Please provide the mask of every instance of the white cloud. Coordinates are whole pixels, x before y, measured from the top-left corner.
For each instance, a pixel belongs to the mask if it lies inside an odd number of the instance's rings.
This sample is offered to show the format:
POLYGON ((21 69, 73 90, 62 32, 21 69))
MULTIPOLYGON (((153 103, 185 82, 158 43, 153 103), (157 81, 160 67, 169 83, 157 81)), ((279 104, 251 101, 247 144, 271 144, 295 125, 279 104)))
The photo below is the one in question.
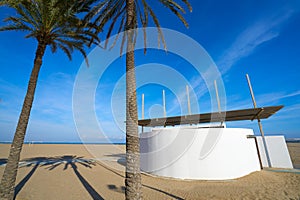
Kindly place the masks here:
MULTIPOLYGON (((282 101, 287 98, 290 98, 295 97, 300 95, 300 89, 299 91, 289 92, 291 93, 283 92, 275 92, 257 95, 255 97, 258 107, 260 107, 277 104, 282 104, 282 101)), ((228 100, 230 105, 228 106, 228 110, 238 109, 249 108, 253 107, 252 100, 249 93, 249 98, 247 99, 241 99, 241 97, 237 96, 236 95, 232 97, 232 96, 227 97, 228 100)), ((286 109, 287 108, 283 109, 286 110, 286 109)))
POLYGON ((281 119, 283 118, 290 119, 294 118, 292 119, 297 119, 299 118, 300 104, 292 104, 294 105, 287 106, 282 109, 282 111, 280 111, 280 117, 281 119))
POLYGON ((300 89, 299 91, 291 92, 292 93, 282 92, 272 93, 264 94, 257 96, 257 100, 260 105, 270 104, 271 103, 278 102, 284 99, 294 97, 300 95, 300 89))
MULTIPOLYGON (((222 74, 224 74, 230 70, 230 69, 235 63, 253 53, 258 46, 279 36, 282 25, 293 15, 294 11, 290 9, 291 10, 285 10, 280 12, 276 15, 263 18, 257 21, 240 33, 236 38, 229 48, 225 50, 223 54, 217 63, 218 67, 222 74)), ((205 83, 201 77, 196 77, 189 82, 191 86, 196 92, 198 99, 199 99, 208 93, 208 88, 213 87, 213 81, 210 83, 205 83)), ((178 109, 178 101, 173 100, 171 108, 171 111, 178 109)), ((210 74, 212 71, 208 71, 202 76, 213 77, 212 80, 216 79, 215 74, 210 74)), ((185 101, 186 97, 185 90, 183 90, 182 94, 178 96, 185 101)))
POLYGON ((280 30, 283 24, 293 15, 294 11, 290 9, 290 10, 281 11, 284 12, 277 15, 265 18, 259 20, 255 23, 242 32, 241 34, 237 36, 235 40, 230 47, 226 50, 221 58, 217 63, 223 74, 227 72, 236 62, 254 52, 254 51, 258 46, 279 36, 280 34, 280 30))
POLYGON ((74 78, 73 76, 58 72, 60 73, 55 73, 50 75, 46 78, 40 81, 38 84, 32 111, 32 119, 43 119, 56 122, 60 122, 61 124, 65 123, 69 123, 73 121, 72 116, 72 93, 74 78))
MULTIPOLYGON (((251 25, 240 33, 233 42, 224 52, 220 59, 218 60, 217 64, 221 73, 223 75, 230 70, 230 69, 235 63, 251 54, 255 51, 257 47, 264 43, 269 41, 279 36, 282 27, 286 21, 288 21, 295 12, 293 9, 285 9, 279 8, 282 9, 272 16, 267 16, 258 20, 251 25)), ((208 88, 213 88, 213 80, 209 83, 204 82, 203 78, 198 76, 191 80, 190 83, 198 98, 199 102, 201 97, 205 97, 209 91, 208 88)), ((283 98, 288 98, 299 94, 299 91, 293 93, 287 94, 284 92, 274 93, 262 95, 257 96, 257 101, 259 105, 263 105, 277 101, 283 98)), ((234 102, 227 108, 227 105, 222 105, 222 109, 236 109, 243 108, 247 105, 251 106, 251 100, 239 100, 238 104, 234 102)), ((179 106, 177 101, 174 101, 171 108, 172 111, 178 109, 179 106)), ((211 102, 207 102, 211 104, 217 103, 214 100, 214 92, 210 96, 211 102)), ((185 101, 186 97, 184 89, 179 97, 185 101)), ((212 72, 210 72, 209 70, 206 75, 213 78, 210 79, 216 79, 215 74, 208 74, 212 72)), ((206 104, 206 107, 212 105, 206 104)), ((227 104, 226 102, 222 102, 223 104, 227 104)))
MULTIPOLYGON (((33 141, 40 141, 44 140, 53 141, 65 141, 69 140, 78 142, 79 138, 73 118, 72 105, 73 86, 75 77, 72 75, 58 72, 58 73, 51 74, 47 77, 39 81, 36 92, 26 136, 26 140, 33 141)), ((20 112, 24 96, 27 88, 18 86, 0 79, 0 97, 2 100, 0 104, 0 140, 3 141, 11 140, 13 136, 20 112)), ((122 132, 109 115, 111 115, 109 102, 106 97, 104 102, 101 97, 99 101, 96 102, 97 108, 95 112, 99 113, 98 119, 104 133, 102 134, 94 130, 89 127, 89 117, 81 116, 85 123, 84 128, 85 140, 94 141, 101 139, 105 136, 111 139, 111 140, 123 138, 122 132)))

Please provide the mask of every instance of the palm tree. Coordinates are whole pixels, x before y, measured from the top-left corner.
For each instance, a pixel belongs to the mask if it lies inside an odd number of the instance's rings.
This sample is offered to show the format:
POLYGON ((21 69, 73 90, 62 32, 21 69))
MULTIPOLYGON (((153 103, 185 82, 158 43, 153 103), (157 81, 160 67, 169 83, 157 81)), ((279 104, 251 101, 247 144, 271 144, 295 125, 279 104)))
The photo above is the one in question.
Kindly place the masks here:
MULTIPOLYGON (((97 3, 84 19, 92 21, 102 30, 103 26, 110 22, 106 37, 107 42, 112 32, 119 19, 119 27, 117 30, 118 35, 123 31, 127 31, 123 38, 121 50, 122 51, 125 40, 127 40, 126 63, 126 173, 125 184, 126 188, 125 193, 126 199, 142 199, 141 189, 140 160, 139 148, 138 125, 137 107, 136 98, 136 89, 135 66, 134 51, 136 31, 133 29, 138 28, 139 22, 143 28, 147 27, 150 16, 157 28, 160 37, 165 45, 164 39, 160 27, 159 21, 153 10, 149 5, 146 0, 102 0, 97 3)), ((183 22, 185 26, 189 26, 186 22, 181 13, 185 13, 185 9, 174 0, 158 0, 161 4, 170 10, 183 22)), ((192 7, 187 0, 181 0, 188 8, 192 12, 192 7)), ((146 36, 145 32, 144 30, 144 36, 146 36)))
POLYGON ((0 27, 0 31, 12 30, 17 31, 24 31, 29 33, 24 38, 34 38, 37 42, 37 47, 33 67, 28 85, 27 91, 19 118, 9 155, 0 186, 0 199, 7 199, 12 200, 14 196, 14 191, 18 165, 30 114, 34 97, 37 82, 40 69, 42 65, 42 61, 47 47, 49 46, 54 54, 60 48, 71 60, 71 55, 74 50, 80 51, 85 58, 86 54, 84 48, 90 42, 91 38, 98 40, 96 36, 89 29, 85 28, 81 20, 77 16, 78 13, 85 12, 89 10, 88 6, 90 1, 86 1, 70 0, 66 1, 56 0, 1 0, 0 5, 9 7, 15 11, 16 15, 8 17, 3 21, 8 22, 6 26, 0 27))

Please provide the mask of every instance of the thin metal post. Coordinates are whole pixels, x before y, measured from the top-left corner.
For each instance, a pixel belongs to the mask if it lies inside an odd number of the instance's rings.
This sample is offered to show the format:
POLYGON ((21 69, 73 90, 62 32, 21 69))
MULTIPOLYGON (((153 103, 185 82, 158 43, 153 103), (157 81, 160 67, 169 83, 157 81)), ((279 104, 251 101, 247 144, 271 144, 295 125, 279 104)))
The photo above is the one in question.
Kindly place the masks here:
MULTIPOLYGON (((267 159, 268 167, 272 167, 271 164, 270 157, 268 152, 267 145, 265 138, 264 133, 262 126, 262 124, 259 117, 257 119, 259 128, 262 138, 263 144, 265 151, 267 159)), ((252 87, 250 79, 248 74, 246 74, 246 76, 249 88, 253 103, 255 109, 256 107, 257 109, 257 106, 255 98, 252 87)))
POLYGON ((247 135, 247 138, 253 138, 255 142, 257 152, 260 166, 260 169, 263 169, 263 167, 262 163, 259 149, 257 139, 255 135, 247 135))
POLYGON ((255 98, 252 87, 250 79, 248 74, 246 74, 246 76, 249 88, 252 99, 252 101, 255 109, 256 107, 257 109, 257 106, 255 98))
POLYGON ((218 111, 221 112, 221 108, 219 96, 217 84, 216 80, 214 80, 214 84, 216 95, 218 106, 218 111))
POLYGON ((163 99, 163 107, 164 117, 166 117, 166 107, 165 96, 165 92, 163 89, 162 93, 163 99))
POLYGON ((186 86, 187 99, 188 107, 188 112, 190 116, 191 114, 191 107, 190 102, 189 89, 187 84, 186 86))
POLYGON ((144 94, 142 94, 142 119, 144 119, 144 94))

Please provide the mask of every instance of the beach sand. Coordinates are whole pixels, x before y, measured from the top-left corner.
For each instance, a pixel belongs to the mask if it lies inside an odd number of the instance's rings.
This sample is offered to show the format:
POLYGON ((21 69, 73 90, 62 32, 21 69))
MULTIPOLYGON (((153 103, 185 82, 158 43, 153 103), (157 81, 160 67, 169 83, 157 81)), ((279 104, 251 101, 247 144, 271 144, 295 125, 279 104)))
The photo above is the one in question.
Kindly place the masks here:
MULTIPOLYGON (((19 169, 16 185, 16 199, 33 200, 38 200, 42 199, 51 200, 62 200, 101 199, 124 199, 124 181, 125 145, 83 145, 35 144, 31 145, 25 144, 21 156, 21 160, 27 159, 19 169)), ((263 170, 238 179, 223 181, 199 181, 179 180, 155 177, 144 174, 142 175, 143 193, 144 199, 273 199, 300 199, 300 174, 294 173, 278 172, 263 170)), ((295 168, 300 168, 300 143, 289 143, 288 146, 293 163, 295 168)), ((5 158, 7 157, 10 145, 4 144, 0 144, 0 164, 5 162, 5 158)), ((0 176, 3 173, 4 167, 0 165, 0 176)))

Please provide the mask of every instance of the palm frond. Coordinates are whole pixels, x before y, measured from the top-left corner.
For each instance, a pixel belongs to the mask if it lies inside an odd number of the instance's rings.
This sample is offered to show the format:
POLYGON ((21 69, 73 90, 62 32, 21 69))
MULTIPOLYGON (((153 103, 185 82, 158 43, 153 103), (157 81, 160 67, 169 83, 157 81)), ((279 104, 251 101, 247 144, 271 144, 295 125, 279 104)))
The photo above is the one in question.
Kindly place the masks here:
MULTIPOLYGON (((109 29, 106 36, 105 48, 106 48, 110 37, 115 24, 117 21, 120 15, 121 17, 122 13, 123 15, 122 19, 126 18, 125 17, 125 12, 124 14, 125 10, 125 6, 123 9, 119 10, 118 14, 112 19, 112 23, 110 24, 109 29)), ((121 22, 122 25, 122 20, 121 22)))
POLYGON ((106 0, 104 1, 103 1, 95 5, 88 13, 84 18, 85 23, 86 22, 91 21, 91 19, 97 15, 102 11, 104 7, 110 0, 106 0))
POLYGON ((0 0, 0 6, 7 6, 12 8, 18 5, 20 1, 21 0, 0 0))
POLYGON ((72 55, 71 57, 72 50, 69 49, 69 48, 62 44, 58 43, 57 45, 58 45, 60 49, 62 49, 67 56, 68 56, 69 60, 72 60, 72 55))
POLYGON ((116 44, 117 41, 119 37, 125 26, 125 17, 126 19, 125 15, 125 13, 122 17, 119 27, 117 31, 117 34, 113 42, 113 43, 109 49, 111 50, 116 44))
POLYGON ((150 16, 151 16, 156 26, 158 33, 159 37, 158 35, 158 46, 160 46, 160 40, 161 38, 165 51, 167 51, 166 43, 162 32, 161 29, 161 27, 157 18, 154 12, 151 8, 152 7, 148 7, 149 13, 150 11, 150 16))
POLYGON ((80 51, 83 56, 86 57, 84 47, 89 45, 91 40, 95 43, 101 42, 94 30, 96 26, 92 23, 86 23, 78 17, 79 13, 90 11, 92 5, 98 0, 69 0, 65 1, 57 0, 0 0, 0 6, 7 6, 15 10, 16 14, 15 16, 10 16, 3 21, 8 23, 0 28, 0 31, 12 30, 28 32, 27 33, 24 38, 36 38, 39 42, 50 46, 53 53, 55 53, 59 47, 71 60, 71 55, 74 49, 80 51))
POLYGON ((190 12, 192 12, 192 7, 188 0, 182 0, 182 2, 184 2, 187 6, 190 12))
POLYGON ((185 13, 185 11, 182 7, 182 6, 179 5, 179 4, 172 0, 159 0, 162 2, 160 3, 167 4, 182 12, 183 13, 185 13))
MULTIPOLYGON (((170 0, 160 0, 160 2, 175 14, 186 27, 188 27, 188 24, 185 19, 180 12, 179 12, 177 7, 176 8, 176 4, 172 3, 174 1, 170 0)), ((182 9, 179 9, 179 10, 183 9, 180 7, 182 9)), ((177 5, 179 6, 178 3, 177 5)))
POLYGON ((52 53, 55 53, 57 50, 57 43, 54 42, 50 44, 51 49, 52 53))
POLYGON ((21 24, 11 24, 4 26, 0 27, 0 31, 31 31, 31 29, 25 25, 21 24))
MULTIPOLYGON (((98 1, 97 3, 90 11, 85 17, 85 21, 92 21, 92 23, 98 26, 101 31, 106 24, 109 24, 106 34, 106 41, 103 48, 106 48, 110 37, 117 23, 119 23, 118 27, 116 30, 117 35, 110 48, 110 49, 115 45, 120 33, 127 30, 126 17, 125 15, 126 11, 126 5, 127 1, 123 0, 106 0, 102 1, 98 1)), ((134 14, 132 21, 131 28, 138 28, 140 24, 143 29, 144 45, 144 52, 146 52, 147 44, 146 40, 147 36, 146 28, 149 22, 149 17, 153 21, 157 29, 158 35, 158 47, 162 43, 165 50, 167 50, 165 41, 160 25, 159 21, 155 13, 146 0, 134 0, 135 7, 134 14)), ((185 10, 182 5, 178 4, 181 2, 188 7, 189 11, 193 11, 191 5, 187 0, 181 0, 179 3, 174 0, 157 0, 178 17, 183 23, 188 28, 188 24, 182 14, 185 14, 185 10)), ((127 39, 126 34, 123 34, 120 52, 122 54, 124 44, 127 39)), ((134 31, 133 36, 134 42, 136 39, 136 31, 134 31)))
POLYGON ((85 50, 80 46, 76 47, 78 46, 75 46, 75 50, 76 48, 83 56, 85 60, 87 67, 89 67, 89 63, 85 50))
POLYGON ((119 10, 120 11, 120 15, 125 10, 124 7, 125 7, 124 5, 126 1, 124 0, 114 0, 116 1, 112 1, 108 2, 108 3, 101 14, 94 20, 98 22, 99 22, 98 26, 101 30, 103 28, 106 23, 110 20, 112 20, 115 16, 119 14, 119 10))
POLYGON ((122 39, 121 44, 120 51, 120 55, 122 55, 125 43, 127 34, 127 32, 125 32, 125 24, 124 26, 124 30, 122 39))

